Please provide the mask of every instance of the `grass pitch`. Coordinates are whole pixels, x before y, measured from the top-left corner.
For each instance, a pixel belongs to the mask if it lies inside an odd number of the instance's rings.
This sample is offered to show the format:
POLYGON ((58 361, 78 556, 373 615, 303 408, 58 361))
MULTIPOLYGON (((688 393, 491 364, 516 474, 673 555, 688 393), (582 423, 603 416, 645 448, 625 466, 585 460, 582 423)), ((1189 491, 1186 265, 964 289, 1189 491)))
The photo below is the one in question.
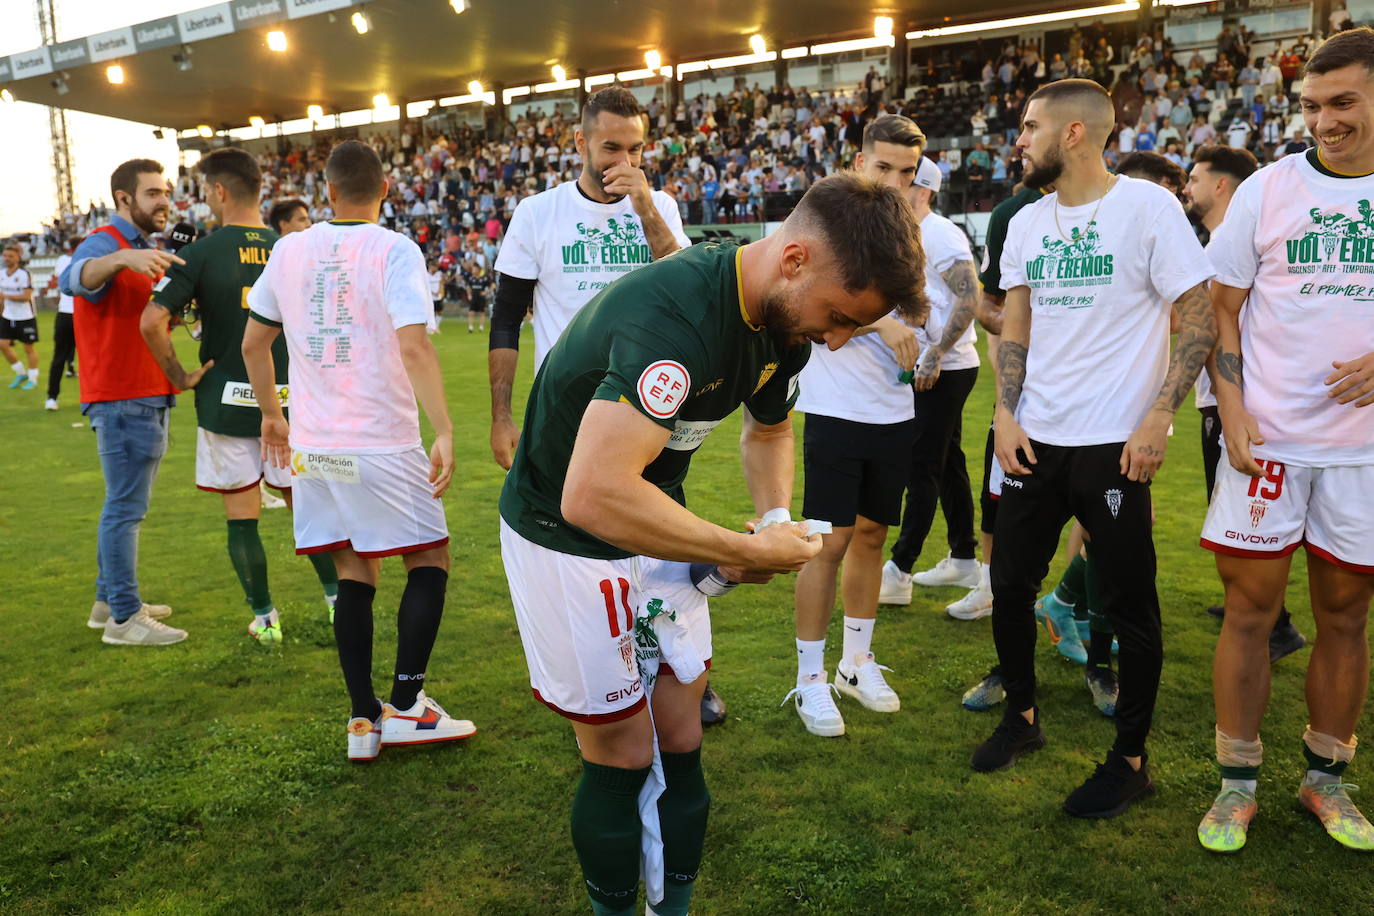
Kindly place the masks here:
MULTIPOLYGON (((93 596, 95 526, 103 492, 93 433, 79 422, 74 381, 65 380, 60 413, 42 412, 43 392, 0 391, 5 459, 0 481, 0 566, 5 572, 0 688, 10 711, 0 752, 0 911, 8 913, 351 913, 576 914, 587 910, 566 823, 579 765, 569 727, 531 697, 498 552, 496 500, 502 474, 488 454, 485 339, 450 319, 436 338, 457 430, 458 474, 446 500, 454 557, 446 614, 426 686, 453 714, 477 721, 479 735, 452 747, 390 751, 365 768, 344 761, 346 699, 321 598, 309 563, 293 555, 288 512, 266 510, 261 526, 287 643, 278 651, 256 645, 244 632, 250 616, 227 558, 221 501, 193 488, 194 412, 188 396, 173 413, 171 442, 142 532, 140 578, 146 600, 171 603, 189 641, 160 649, 106 647, 83 624, 93 596)), ((973 746, 991 731, 998 713, 966 713, 958 699, 993 660, 990 621, 956 622, 942 611, 961 589, 920 590, 910 608, 883 608, 874 643, 904 704, 900 714, 878 715, 842 699, 849 735, 836 740, 810 737, 781 699, 794 682, 791 577, 739 590, 713 604, 716 654, 711 680, 730 705, 730 721, 708 733, 703 757, 714 798, 696 914, 1155 912, 1333 913, 1365 908, 1374 890, 1374 861, 1338 847, 1294 801, 1301 765, 1303 651, 1276 665, 1259 815, 1241 855, 1221 858, 1200 849, 1193 833, 1215 790, 1209 667, 1218 625, 1201 610, 1221 596, 1210 555, 1196 545, 1204 504, 1195 410, 1184 407, 1155 496, 1167 659, 1151 750, 1158 793, 1113 822, 1076 822, 1058 808, 1109 745, 1113 726, 1092 709, 1080 670, 1040 642, 1041 704, 1050 745, 1003 774, 975 775, 966 764, 973 746)), ((752 514, 737 460, 738 417, 723 424, 697 455, 687 487, 693 509, 713 521, 736 527, 752 514)), ((402 567, 390 560, 378 588, 375 680, 381 693, 391 671, 402 567)), ((976 479, 992 393, 986 370, 965 414, 965 447, 976 479)), ((1288 598, 1298 627, 1313 635, 1302 561, 1297 562, 1288 598)), ((922 569, 945 554, 940 518, 918 566, 922 569)), ((527 334, 515 401, 523 406, 532 346, 527 334)), ((44 358, 50 351, 52 315, 42 317, 44 358)), ((193 362, 193 343, 178 332, 184 362, 193 362)), ((837 612, 829 664, 841 641, 837 612)))

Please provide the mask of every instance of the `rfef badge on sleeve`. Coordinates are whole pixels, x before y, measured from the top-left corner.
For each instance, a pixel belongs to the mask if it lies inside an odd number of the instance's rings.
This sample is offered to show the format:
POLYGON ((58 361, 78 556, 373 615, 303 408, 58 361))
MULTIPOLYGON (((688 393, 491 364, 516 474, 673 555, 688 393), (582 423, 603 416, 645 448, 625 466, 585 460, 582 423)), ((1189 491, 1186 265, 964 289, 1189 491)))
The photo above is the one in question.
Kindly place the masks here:
POLYGON ((637 392, 642 406, 651 416, 662 419, 673 416, 681 406, 690 389, 690 375, 682 364, 669 360, 660 360, 648 366, 641 375, 637 384, 637 392))

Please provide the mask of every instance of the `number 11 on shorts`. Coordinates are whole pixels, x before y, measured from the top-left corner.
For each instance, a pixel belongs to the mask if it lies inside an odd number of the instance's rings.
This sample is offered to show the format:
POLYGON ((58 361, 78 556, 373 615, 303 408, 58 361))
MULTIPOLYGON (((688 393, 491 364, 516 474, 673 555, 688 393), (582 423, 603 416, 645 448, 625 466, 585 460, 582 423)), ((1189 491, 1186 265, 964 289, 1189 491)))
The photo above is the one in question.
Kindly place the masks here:
POLYGON ((624 578, 617 578, 614 583, 609 579, 604 579, 598 584, 604 600, 610 633, 611 637, 619 637, 622 632, 615 602, 617 585, 619 592, 621 605, 624 612, 624 632, 632 632, 634 623, 634 615, 628 600, 629 594, 629 582, 624 578))

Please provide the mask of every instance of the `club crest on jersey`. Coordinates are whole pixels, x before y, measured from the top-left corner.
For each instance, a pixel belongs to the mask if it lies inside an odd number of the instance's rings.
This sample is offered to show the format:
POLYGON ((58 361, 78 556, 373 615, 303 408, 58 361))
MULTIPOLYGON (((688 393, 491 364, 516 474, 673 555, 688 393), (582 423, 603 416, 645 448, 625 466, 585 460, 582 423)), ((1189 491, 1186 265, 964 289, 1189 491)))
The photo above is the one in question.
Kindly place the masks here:
MULTIPOLYGON (((1374 208, 1368 198, 1357 201, 1355 216, 1334 208, 1324 211, 1317 207, 1309 208, 1310 223, 1302 236, 1285 240, 1289 274, 1304 274, 1346 272, 1369 273, 1374 262, 1374 208)), ((1368 301, 1368 285, 1333 283, 1327 284, 1310 284, 1302 289, 1302 294, 1341 295, 1360 301, 1368 301)))
POLYGON ((779 364, 776 362, 768 362, 760 373, 760 375, 754 391, 756 393, 769 381, 776 372, 779 364))
POLYGON ((690 375, 682 364, 669 360, 660 360, 649 365, 640 376, 637 385, 637 391, 641 404, 647 413, 658 418, 667 418, 673 416, 681 406, 690 390, 690 375))
POLYGON ((1118 517, 1120 508, 1122 504, 1123 494, 1120 489, 1113 488, 1105 491, 1104 496, 1108 507, 1111 514, 1114 519, 1118 517))
POLYGON ((1252 528, 1258 528, 1264 517, 1267 511, 1267 501, 1256 499, 1249 502, 1249 509, 1251 524, 1252 528))

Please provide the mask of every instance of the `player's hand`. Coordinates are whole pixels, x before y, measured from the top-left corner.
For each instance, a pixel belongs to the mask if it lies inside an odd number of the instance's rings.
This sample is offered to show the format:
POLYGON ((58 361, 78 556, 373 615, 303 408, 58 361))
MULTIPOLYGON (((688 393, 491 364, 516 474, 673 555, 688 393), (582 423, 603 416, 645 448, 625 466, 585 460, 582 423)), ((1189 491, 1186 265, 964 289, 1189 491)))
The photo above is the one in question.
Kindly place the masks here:
POLYGON ((719 571, 728 581, 744 584, 765 584, 771 581, 776 574, 769 571, 720 566, 719 571))
POLYGON ((1369 353, 1356 359, 1344 362, 1333 361, 1332 365, 1335 370, 1323 382, 1332 389, 1328 393, 1328 397, 1336 398, 1340 404, 1345 404, 1354 401, 1356 407, 1366 407, 1374 404, 1374 353, 1369 353))
POLYGON ((283 417, 273 417, 263 416, 261 428, 262 458, 279 469, 286 469, 290 467, 291 451, 289 444, 289 422, 283 417))
POLYGON ((749 539, 751 553, 754 559, 749 569, 756 572, 784 573, 798 570, 820 551, 822 544, 821 535, 807 536, 803 524, 790 522, 770 525, 755 532, 749 539))
POLYGON ((1027 465, 1035 465, 1037 459, 1028 436, 1009 410, 999 406, 995 412, 994 425, 994 453, 1004 472, 1010 475, 1024 476, 1032 473, 1032 469, 1027 465), (1027 457, 1024 465, 1018 456, 1019 451, 1027 457))
POLYGON ((520 436, 520 431, 510 419, 493 420, 490 436, 490 443, 493 456, 496 462, 505 470, 509 470, 512 464, 514 455, 520 436))
POLYGON ((1252 446, 1264 444, 1265 440, 1260 431, 1256 418, 1242 407, 1236 407, 1229 411, 1223 408, 1219 411, 1228 458, 1232 467, 1238 471, 1252 477, 1262 477, 1265 473, 1264 469, 1257 463, 1252 454, 1252 446))
POLYGON ((1167 445, 1167 433, 1171 422, 1170 415, 1162 410, 1151 410, 1124 445, 1119 464, 1121 473, 1130 481, 1148 483, 1154 478, 1163 462, 1167 445))
POLYGON ((603 188, 607 194, 618 196, 629 196, 634 203, 645 203, 649 201, 652 192, 644 171, 626 162, 615 164, 602 172, 603 188))
POLYGON ((891 322, 881 322, 876 325, 879 338, 891 349, 900 368, 904 371, 912 371, 922 352, 914 330, 895 320, 891 322))
POLYGON ((154 277, 161 275, 173 264, 185 264, 186 262, 178 256, 170 252, 157 249, 124 249, 121 261, 123 267, 143 275, 154 277))
POLYGON ((195 388, 209 369, 213 367, 215 362, 212 358, 205 363, 200 368, 188 373, 183 373, 182 378, 176 386, 182 390, 190 390, 195 388))
POLYGON ((941 372, 941 354, 933 347, 928 347, 922 354, 914 378, 914 384, 917 391, 928 391, 936 384, 941 372))
POLYGON ((455 465, 453 451, 452 435, 451 434, 436 434, 430 453, 431 470, 428 479, 433 486, 433 497, 439 499, 450 485, 455 465))

